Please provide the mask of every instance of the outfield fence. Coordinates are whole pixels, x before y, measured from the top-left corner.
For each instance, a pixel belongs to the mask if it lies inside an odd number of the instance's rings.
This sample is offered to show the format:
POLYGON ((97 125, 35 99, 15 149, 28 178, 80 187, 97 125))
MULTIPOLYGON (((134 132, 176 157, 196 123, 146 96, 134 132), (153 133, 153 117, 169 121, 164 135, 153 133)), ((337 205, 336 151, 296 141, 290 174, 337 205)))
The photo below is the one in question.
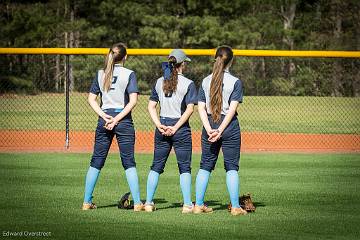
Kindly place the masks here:
MULTIPOLYGON (((360 152, 360 52, 235 50, 235 59, 231 72, 243 80, 245 100, 237 109, 242 132, 242 151, 333 152, 360 152)), ((107 49, 0 49, 0 151, 62 151, 87 152, 92 150, 97 117, 87 102, 87 94, 97 69, 102 68, 107 49)), ((155 81, 161 74, 160 63, 165 61, 170 49, 128 49, 129 56, 125 66, 136 72, 141 93, 136 107, 132 113, 136 130, 136 152, 152 152, 154 126, 147 111, 147 106, 150 90, 155 81)), ((198 88, 204 77, 211 73, 214 49, 200 50, 186 49, 187 54, 193 59, 187 67, 185 75, 193 80, 198 88)), ((196 110, 189 121, 193 131, 193 152, 200 152, 201 121, 196 110)), ((115 141, 111 150, 115 151, 117 147, 115 141)))

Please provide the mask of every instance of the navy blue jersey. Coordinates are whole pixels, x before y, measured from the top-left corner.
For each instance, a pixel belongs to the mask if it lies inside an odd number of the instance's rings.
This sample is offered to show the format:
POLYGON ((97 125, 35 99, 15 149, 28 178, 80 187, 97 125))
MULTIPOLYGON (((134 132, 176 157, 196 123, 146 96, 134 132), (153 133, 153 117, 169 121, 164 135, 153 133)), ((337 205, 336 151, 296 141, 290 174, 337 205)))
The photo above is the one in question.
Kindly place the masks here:
POLYGON ((178 74, 178 82, 177 87, 175 92, 169 95, 165 95, 163 90, 163 86, 164 78, 162 77, 158 79, 154 87, 153 87, 150 99, 152 101, 160 102, 160 116, 170 118, 180 118, 186 109, 188 104, 197 104, 197 93, 195 85, 193 81, 185 77, 181 74, 178 74))
MULTIPOLYGON (((240 104, 243 100, 243 89, 241 80, 232 75, 227 71, 225 71, 223 79, 222 100, 222 109, 221 114, 225 116, 228 112, 231 101, 238 101, 240 104)), ((208 114, 211 114, 210 105, 210 85, 212 78, 212 73, 210 75, 203 79, 202 83, 199 90, 198 101, 206 103, 206 110, 208 114)))
POLYGON ((124 67, 118 64, 115 64, 113 73, 113 77, 111 86, 108 92, 104 91, 103 86, 103 79, 104 71, 100 70, 98 71, 90 89, 90 93, 97 94, 95 95, 101 94, 101 107, 104 111, 105 109, 118 108, 124 108, 129 101, 129 94, 133 93, 137 93, 139 92, 135 73, 131 70, 124 67))

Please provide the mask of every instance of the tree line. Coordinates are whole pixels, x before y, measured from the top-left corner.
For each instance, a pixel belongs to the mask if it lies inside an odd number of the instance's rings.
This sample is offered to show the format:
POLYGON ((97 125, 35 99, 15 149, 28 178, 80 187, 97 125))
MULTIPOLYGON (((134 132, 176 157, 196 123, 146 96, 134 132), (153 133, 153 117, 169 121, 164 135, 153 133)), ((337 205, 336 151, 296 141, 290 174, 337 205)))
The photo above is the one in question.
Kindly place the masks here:
MULTIPOLYGON (((129 48, 212 48, 225 44, 237 49, 319 50, 360 50, 360 1, 356 0, 232 0, 133 0, 63 0, 33 1, 5 0, 0 3, 0 47, 108 47, 117 41, 125 42, 129 48)), ((249 57, 237 57, 232 71, 243 79, 246 95, 346 96, 360 96, 360 59, 324 59, 249 57)), ((63 92, 65 85, 65 71, 70 70, 70 91, 87 91, 96 69, 101 68, 103 63, 103 56, 70 56, 70 69, 66 69, 64 56, 28 55, 0 55, 0 92, 22 92, 27 93, 50 92, 63 92)), ((167 59, 163 57, 144 57, 129 57, 128 66, 137 72, 139 84, 142 92, 147 93, 160 72, 160 62, 167 59)), ((204 76, 211 72, 212 57, 195 57, 188 73, 198 85, 204 76)))

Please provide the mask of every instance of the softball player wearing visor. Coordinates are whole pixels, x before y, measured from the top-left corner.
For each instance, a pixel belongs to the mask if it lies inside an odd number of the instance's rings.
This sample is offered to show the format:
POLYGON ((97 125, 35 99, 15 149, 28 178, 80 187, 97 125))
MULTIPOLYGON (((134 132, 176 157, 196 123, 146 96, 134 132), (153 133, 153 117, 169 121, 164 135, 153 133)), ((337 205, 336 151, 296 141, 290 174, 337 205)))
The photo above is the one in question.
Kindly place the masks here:
POLYGON ((153 122, 156 126, 154 144, 154 156, 152 165, 148 176, 147 185, 147 194, 145 206, 145 211, 150 212, 155 210, 153 199, 158 183, 159 176, 163 171, 170 152, 173 146, 176 155, 180 176, 180 184, 183 196, 184 205, 182 211, 184 213, 190 213, 193 209, 193 205, 191 199, 191 169, 192 147, 191 129, 188 120, 193 112, 194 105, 197 103, 197 92, 194 82, 183 75, 186 65, 190 60, 181 49, 175 49, 169 54, 168 62, 162 63, 163 76, 157 80, 149 100, 148 109, 153 122), (160 119, 157 114, 156 107, 158 102, 160 103, 160 119))

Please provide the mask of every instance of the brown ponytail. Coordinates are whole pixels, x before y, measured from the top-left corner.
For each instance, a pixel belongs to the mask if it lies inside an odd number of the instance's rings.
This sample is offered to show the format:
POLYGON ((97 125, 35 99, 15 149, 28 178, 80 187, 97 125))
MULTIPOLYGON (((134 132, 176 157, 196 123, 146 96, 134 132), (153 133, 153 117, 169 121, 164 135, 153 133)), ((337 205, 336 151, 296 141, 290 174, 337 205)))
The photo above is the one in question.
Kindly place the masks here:
POLYGON ((171 56, 168 61, 170 66, 172 67, 172 71, 171 74, 170 79, 163 79, 165 80, 163 83, 163 90, 166 96, 176 91, 178 80, 178 73, 177 68, 179 68, 181 64, 182 63, 176 63, 176 58, 173 56, 171 56))
POLYGON ((212 78, 210 86, 210 104, 211 114, 214 122, 218 122, 221 120, 222 102, 223 80, 224 74, 224 70, 232 59, 233 57, 233 53, 231 48, 227 46, 222 46, 217 49, 215 57, 215 62, 213 66, 212 78))
POLYGON ((105 61, 104 69, 103 82, 103 90, 107 92, 108 92, 111 86, 113 75, 114 65, 119 62, 123 60, 127 53, 125 44, 121 43, 115 43, 110 49, 105 61))

